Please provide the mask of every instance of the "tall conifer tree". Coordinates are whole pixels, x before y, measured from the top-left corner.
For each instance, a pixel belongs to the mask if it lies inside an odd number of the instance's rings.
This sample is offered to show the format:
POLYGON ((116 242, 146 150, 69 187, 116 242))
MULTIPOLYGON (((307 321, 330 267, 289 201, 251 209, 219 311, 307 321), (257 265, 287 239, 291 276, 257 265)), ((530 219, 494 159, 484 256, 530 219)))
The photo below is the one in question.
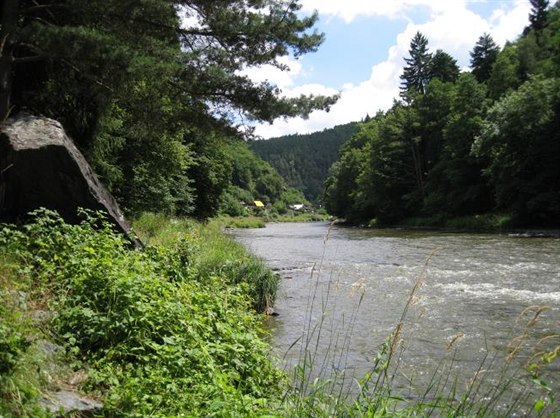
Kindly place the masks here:
POLYGON ((470 53, 471 57, 471 68, 473 74, 479 82, 484 82, 489 79, 494 62, 495 62, 500 49, 489 34, 484 33, 478 40, 474 47, 473 51, 470 53))
POLYGON ((549 0, 530 0, 531 6, 531 11, 529 16, 530 26, 536 31, 543 29, 546 24, 547 16, 547 9, 549 5, 549 0))
POLYGON ((400 95, 406 100, 410 100, 411 94, 417 93, 424 94, 430 79, 431 65, 432 56, 428 49, 428 40, 421 32, 417 32, 410 43, 409 57, 404 59, 406 64, 401 75, 401 91, 400 95))

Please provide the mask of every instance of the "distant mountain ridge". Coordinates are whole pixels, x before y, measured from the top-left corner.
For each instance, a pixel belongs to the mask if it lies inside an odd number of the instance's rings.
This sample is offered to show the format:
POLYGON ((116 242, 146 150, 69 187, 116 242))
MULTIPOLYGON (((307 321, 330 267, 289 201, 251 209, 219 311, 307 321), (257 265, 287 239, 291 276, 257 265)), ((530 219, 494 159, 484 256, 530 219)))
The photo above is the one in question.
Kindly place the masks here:
POLYGON ((340 147, 357 131, 358 122, 351 122, 318 132, 307 134, 295 134, 264 140, 255 141, 250 143, 251 149, 264 160, 269 162, 287 182, 291 186, 303 192, 307 199, 314 202, 320 201, 324 188, 324 182, 327 177, 330 166, 338 159, 340 147))

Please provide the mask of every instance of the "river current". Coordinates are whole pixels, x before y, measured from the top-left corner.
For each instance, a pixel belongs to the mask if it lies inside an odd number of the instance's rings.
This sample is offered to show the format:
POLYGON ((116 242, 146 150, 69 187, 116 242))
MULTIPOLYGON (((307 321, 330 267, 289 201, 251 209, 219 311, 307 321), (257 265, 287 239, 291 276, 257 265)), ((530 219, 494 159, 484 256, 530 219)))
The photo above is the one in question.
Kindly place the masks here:
POLYGON ((263 229, 233 230, 232 235, 283 277, 274 308, 279 315, 267 320, 274 349, 283 366, 289 369, 301 362, 304 351, 310 352, 319 374, 343 373, 357 379, 371 369, 375 356, 407 310, 400 336, 398 386, 413 391, 431 379, 438 367, 445 367, 466 381, 482 368, 489 368, 490 359, 503 358, 513 353, 519 365, 523 365, 536 352, 560 344, 559 337, 546 338, 560 333, 560 239, 514 237, 505 235, 444 233, 396 230, 376 230, 332 226, 326 223, 290 224, 269 224, 263 229))

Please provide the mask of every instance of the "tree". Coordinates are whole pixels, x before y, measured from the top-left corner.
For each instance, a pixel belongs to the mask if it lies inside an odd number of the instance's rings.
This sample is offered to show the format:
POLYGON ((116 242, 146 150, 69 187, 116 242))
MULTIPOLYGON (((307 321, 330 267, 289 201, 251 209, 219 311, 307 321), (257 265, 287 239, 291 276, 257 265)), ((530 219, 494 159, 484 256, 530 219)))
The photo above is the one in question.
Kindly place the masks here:
POLYGON ((402 81, 401 84, 401 91, 400 95, 406 100, 410 100, 412 95, 416 93, 424 94, 431 75, 431 64, 432 56, 428 50, 428 41, 426 37, 418 31, 410 42, 409 57, 404 59, 406 64, 403 69, 403 73, 400 77, 402 81))
POLYGON ((367 146, 368 156, 357 179, 358 189, 354 192, 355 210, 357 216, 364 220, 375 218, 380 225, 390 225, 400 221, 408 216, 418 212, 422 202, 424 188, 420 149, 419 144, 420 138, 416 136, 415 127, 418 117, 416 110, 410 106, 395 104, 386 114, 378 116, 372 120, 373 124, 367 131, 369 137, 367 146))
POLYGON ((251 141, 251 148, 262 158, 270 163, 287 182, 291 186, 300 189, 310 201, 318 202, 323 193, 324 183, 330 167, 338 158, 341 145, 352 137, 357 128, 357 123, 350 123, 310 134, 298 135, 291 135, 260 141, 251 141))
POLYGON ((16 59, 14 55, 15 42, 16 42, 15 34, 17 26, 18 12, 18 0, 5 0, 0 11, 1 12, 0 21, 0 123, 5 120, 10 110, 10 104, 13 66, 16 59))
POLYGON ((519 58, 520 54, 516 45, 506 45, 503 50, 499 53, 493 66, 492 73, 487 81, 488 93, 489 97, 494 100, 497 100, 510 91, 515 89, 519 86, 521 82, 519 77, 521 72, 519 58))
MULTIPOLYGON (((0 79, 4 80, 14 73, 18 91, 13 96, 16 109, 23 107, 34 109, 39 106, 29 97, 53 92, 58 84, 62 85, 76 106, 84 98, 94 103, 84 113, 95 113, 87 124, 94 125, 112 97, 129 94, 131 83, 153 68, 164 70, 158 78, 160 84, 170 84, 181 101, 189 104, 191 123, 209 123, 215 127, 232 124, 240 111, 248 118, 269 121, 281 116, 305 115, 317 108, 325 109, 334 102, 334 98, 307 96, 295 98, 281 98, 279 89, 268 83, 255 83, 238 72, 246 67, 271 64, 284 69, 277 59, 292 52, 295 56, 316 50, 324 36, 310 31, 318 16, 299 17, 298 12, 301 7, 297 1, 204 1, 200 0, 133 2, 91 0, 47 1, 39 6, 28 0, 10 0, 4 3, 2 14, 2 35, 8 40, 1 56, 5 58, 0 69, 0 79), (17 73, 31 70, 20 66, 26 58, 40 61, 40 83, 27 85, 17 73), (178 11, 189 19, 180 20, 178 11), (182 22, 196 22, 185 26, 182 22)), ((47 99, 37 111, 48 110, 58 116, 47 99)), ((3 103, 10 95, 10 86, 4 82, 3 103)), ((0 120, 8 114, 4 105, 0 120)))
MULTIPOLYGON (((329 171, 329 175, 325 182, 325 206, 328 212, 332 214, 351 221, 362 220, 363 214, 358 214, 358 205, 363 206, 363 199, 356 202, 355 195, 361 192, 358 191, 357 179, 363 169, 363 165, 367 160, 368 156, 365 150, 367 138, 365 130, 370 128, 363 126, 354 136, 353 138, 346 143, 341 151, 340 159, 332 165, 329 171)), ((370 126, 374 123, 370 121, 368 124, 370 126)))
POLYGON ((283 97, 279 88, 266 82, 256 83, 242 73, 245 68, 269 64, 285 70, 278 58, 291 54, 296 56, 316 50, 323 40, 323 35, 312 31, 318 15, 302 17, 298 1, 278 0, 247 1, 161 0, 126 2, 118 0, 45 0, 38 3, 33 0, 11 0, 3 2, 0 21, 2 55, 0 59, 0 120, 22 109, 59 120, 111 188, 125 208, 133 212, 147 208, 184 213, 192 208, 193 202, 204 202, 204 213, 215 206, 216 195, 224 185, 214 177, 216 170, 205 170, 195 162, 203 160, 209 148, 196 146, 199 138, 242 136, 237 125, 243 120, 271 121, 279 117, 305 116, 315 109, 327 109, 336 101, 336 97, 315 96, 283 97))
POLYGON ((560 167, 557 162, 560 151, 560 81, 555 78, 547 79, 533 78, 500 100, 490 109, 479 138, 475 142, 473 150, 477 156, 484 158, 487 162, 485 173, 492 184, 499 208, 510 212, 524 225, 558 225, 560 217, 560 167))
POLYGON ((531 10, 529 15, 530 27, 536 31, 540 31, 545 27, 547 20, 547 9, 549 5, 549 0, 530 0, 531 6, 531 10))
POLYGON ((472 72, 479 82, 484 82, 490 78, 492 67, 496 59, 500 49, 489 34, 485 33, 478 40, 470 54, 471 58, 471 66, 472 72))
POLYGON ((480 133, 487 106, 486 101, 486 90, 484 84, 478 83, 473 75, 468 73, 462 73, 454 87, 454 92, 448 96, 450 111, 445 121, 440 158, 428 175, 427 184, 427 195, 424 206, 425 213, 429 215, 442 214, 448 217, 453 217, 483 213, 492 208, 492 202, 486 180, 481 176, 483 166, 480 160, 471 154, 472 145, 475 139, 480 133))
POLYGON ((458 78, 460 73, 460 69, 457 64, 457 61, 450 55, 442 50, 438 49, 434 55, 431 61, 430 75, 430 79, 437 78, 444 82, 455 82, 458 78))

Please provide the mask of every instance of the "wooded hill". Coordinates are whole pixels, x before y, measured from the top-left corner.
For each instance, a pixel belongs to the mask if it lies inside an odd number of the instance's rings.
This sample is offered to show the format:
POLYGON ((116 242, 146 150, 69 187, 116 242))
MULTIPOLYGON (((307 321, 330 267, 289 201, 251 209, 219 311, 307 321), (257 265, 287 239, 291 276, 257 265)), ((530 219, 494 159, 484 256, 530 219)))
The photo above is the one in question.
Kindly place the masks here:
POLYGON ((252 149, 262 158, 270 163, 286 181, 289 185, 303 192, 307 199, 318 203, 322 198, 324 187, 324 183, 327 177, 329 168, 338 158, 341 145, 352 137, 357 129, 357 123, 353 122, 314 133, 289 135, 265 140, 254 141, 250 143, 252 149))
POLYGON ((532 7, 528 25, 519 39, 499 49, 489 34, 482 34, 471 53, 471 72, 461 72, 454 58, 443 51, 430 52, 427 40, 420 32, 413 38, 402 77, 401 99, 389 110, 360 125, 359 130, 343 147, 340 159, 333 165, 327 182, 326 205, 330 213, 357 223, 398 224, 415 217, 420 219, 419 224, 440 225, 453 218, 469 217, 473 218, 486 214, 500 215, 500 223, 511 226, 559 226, 560 220, 560 1, 551 7, 544 0, 531 0, 532 7))

